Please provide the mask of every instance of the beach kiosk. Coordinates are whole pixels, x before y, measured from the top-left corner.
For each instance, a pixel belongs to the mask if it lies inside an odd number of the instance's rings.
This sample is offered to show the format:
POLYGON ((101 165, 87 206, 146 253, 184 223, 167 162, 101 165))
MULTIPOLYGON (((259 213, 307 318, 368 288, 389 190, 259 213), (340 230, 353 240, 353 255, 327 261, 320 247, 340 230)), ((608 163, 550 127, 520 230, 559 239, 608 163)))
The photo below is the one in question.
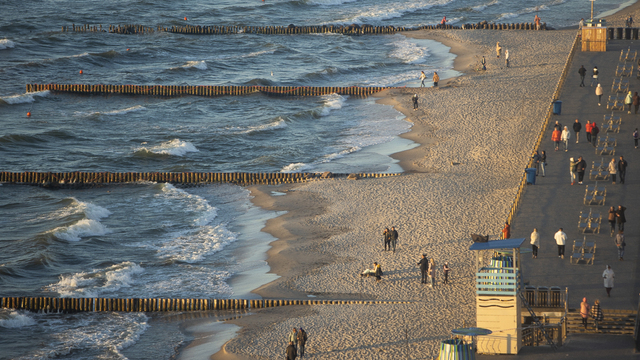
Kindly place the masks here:
POLYGON ((522 346, 521 315, 521 301, 518 294, 522 286, 520 266, 520 247, 525 240, 524 238, 518 238, 475 243, 468 249, 476 252, 476 327, 492 330, 492 335, 478 336, 477 341, 477 352, 481 354, 517 354, 522 346))
POLYGON ((582 52, 606 52, 607 44, 607 29, 605 20, 586 20, 581 32, 582 52))

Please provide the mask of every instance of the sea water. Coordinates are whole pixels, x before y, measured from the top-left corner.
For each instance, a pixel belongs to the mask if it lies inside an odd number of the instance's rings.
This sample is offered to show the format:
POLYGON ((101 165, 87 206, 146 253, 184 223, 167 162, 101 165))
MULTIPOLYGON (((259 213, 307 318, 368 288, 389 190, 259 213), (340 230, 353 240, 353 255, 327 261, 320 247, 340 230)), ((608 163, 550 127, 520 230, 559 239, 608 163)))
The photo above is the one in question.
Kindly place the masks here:
MULTIPOLYGON (((575 0, 527 1, 471 0, 296 0, 188 2, 130 1, 42 1, 34 3, 9 0, 2 2, 0 40, 0 171, 90 171, 317 172, 394 172, 402 170, 389 155, 416 145, 397 137, 412 127, 395 109, 364 99, 333 94, 319 97, 278 98, 260 95, 209 98, 188 96, 172 98, 141 96, 52 94, 48 91, 24 93, 26 83, 310 86, 419 86, 418 73, 438 71, 443 78, 459 75, 452 70, 453 58, 446 47, 433 41, 408 39, 401 35, 347 36, 333 34, 194 36, 158 32, 145 35, 60 32, 61 26, 139 24, 155 28, 186 25, 286 25, 359 24, 410 26, 436 24, 445 15, 453 25, 484 20, 498 22, 531 22, 536 13, 552 27, 570 26, 589 14, 589 4, 575 0)), ((278 215, 253 207, 247 189, 227 184, 187 188, 151 182, 76 190, 50 191, 35 187, 0 185, 0 290, 2 296, 251 298, 251 288, 273 279, 264 260, 270 236, 259 231, 266 221, 278 215)), ((174 325, 176 316, 114 313, 38 314, 0 309, 0 358, 122 359, 171 358, 190 338, 174 325)), ((596 3, 598 13, 619 8, 623 1, 604 0, 596 3)))

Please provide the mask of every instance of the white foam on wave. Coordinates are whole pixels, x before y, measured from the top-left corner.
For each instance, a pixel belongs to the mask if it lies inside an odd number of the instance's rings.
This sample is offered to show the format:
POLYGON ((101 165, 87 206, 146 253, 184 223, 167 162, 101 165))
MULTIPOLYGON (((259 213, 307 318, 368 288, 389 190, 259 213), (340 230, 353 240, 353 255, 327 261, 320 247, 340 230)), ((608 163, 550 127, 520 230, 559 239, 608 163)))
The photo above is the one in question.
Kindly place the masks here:
POLYGON ((329 22, 325 22, 324 24, 334 23, 350 24, 355 23, 359 24, 375 22, 395 18, 401 17, 405 14, 428 9, 435 6, 441 6, 453 1, 455 0, 438 0, 434 1, 428 0, 418 0, 402 3, 394 2, 387 4, 383 4, 364 7, 363 10, 349 16, 329 22))
POLYGON ((420 46, 404 36, 400 35, 392 36, 393 42, 386 44, 394 47, 389 56, 399 59, 406 64, 414 64, 423 63, 429 55, 428 48, 420 46))
POLYGON ((273 121, 266 124, 257 125, 253 126, 249 126, 245 128, 235 127, 230 127, 226 129, 236 134, 247 134, 257 132, 268 131, 277 129, 286 128, 287 126, 285 119, 279 116, 273 121))
POLYGON ((60 239, 75 242, 80 241, 82 237, 95 236, 102 236, 111 232, 108 228, 97 220, 89 219, 82 219, 71 225, 58 227, 52 231, 54 236, 60 239))
POLYGON ((72 215, 83 213, 84 217, 88 219, 98 220, 110 216, 112 213, 104 207, 90 203, 85 202, 78 200, 74 197, 69 197, 64 200, 71 200, 71 203, 63 208, 51 213, 42 215, 35 218, 38 220, 53 220, 62 219, 72 215))
POLYGON ((104 115, 108 116, 121 115, 132 112, 146 110, 145 106, 140 105, 136 105, 127 108, 108 111, 100 112, 101 111, 91 112, 84 112, 78 111, 74 112, 74 116, 81 116, 86 117, 84 116, 104 115))
POLYGON ((182 157, 183 156, 190 152, 200 152, 192 143, 178 139, 174 139, 167 142, 164 142, 159 145, 148 148, 146 147, 141 147, 134 150, 137 151, 145 151, 157 154, 169 155, 182 157))
POLYGON ((285 173, 299 172, 313 168, 313 167, 314 166, 303 163, 291 163, 291 164, 284 166, 280 171, 280 172, 285 173))
POLYGON ((155 250, 159 258, 174 261, 189 263, 196 263, 208 256, 221 250, 228 244, 237 240, 237 234, 227 229, 226 224, 222 223, 214 224, 213 220, 217 217, 217 209, 209 204, 208 200, 201 196, 177 188, 170 184, 163 184, 161 193, 155 195, 159 203, 171 206, 173 210, 181 212, 183 218, 190 219, 184 226, 180 227, 174 224, 175 231, 169 233, 157 240, 140 243, 133 245, 155 250))
POLYGON ((205 60, 201 60, 199 61, 189 61, 185 64, 180 67, 185 68, 195 68, 201 70, 206 70, 207 68, 207 66, 205 60))
POLYGON ((143 313, 125 313, 105 312, 103 313, 86 313, 74 316, 66 321, 60 321, 59 317, 43 316, 40 319, 46 329, 51 329, 49 335, 51 339, 20 359, 43 359, 64 357, 74 352, 81 354, 87 353, 92 355, 78 357, 81 358, 116 359, 128 359, 120 351, 136 343, 140 337, 149 327, 148 322, 149 318, 143 313))
POLYGON ((332 110, 338 110, 342 108, 348 98, 348 96, 343 96, 335 93, 333 94, 321 96, 323 103, 323 107, 320 113, 321 116, 328 116, 332 110))
POLYGON ((517 12, 503 13, 500 16, 496 21, 497 22, 511 18, 533 13, 537 13, 539 11, 543 11, 550 10, 549 6, 559 5, 567 1, 565 0, 554 0, 546 4, 534 7, 524 8, 517 12))
POLYGON ((247 58, 259 56, 267 54, 271 54, 275 53, 277 49, 269 49, 267 50, 263 50, 252 52, 246 54, 226 55, 220 55, 215 57, 214 59, 219 60, 225 60, 237 58, 247 58))
POLYGON ((0 97, 0 100, 8 104, 13 104, 30 103, 35 101, 34 96, 44 97, 50 94, 50 90, 43 90, 45 91, 31 92, 20 94, 0 97))
POLYGON ((483 10, 490 6, 492 6, 500 3, 498 2, 500 1, 496 0, 491 1, 491 2, 475 6, 471 8, 473 10, 478 12, 483 10))
POLYGON ((6 38, 2 39, 0 39, 0 50, 3 50, 9 48, 13 48, 15 47, 15 43, 12 41, 6 38))
POLYGON ((323 5, 328 6, 339 5, 343 4, 358 1, 356 0, 307 0, 306 2, 307 4, 316 5, 323 5))
POLYGON ((84 272, 68 275, 60 275, 58 282, 45 287, 46 290, 58 293, 62 297, 84 296, 85 297, 96 297, 105 293, 113 293, 124 287, 129 287, 135 282, 134 276, 141 273, 145 270, 137 264, 132 262, 127 261, 101 269, 95 269, 88 272, 84 272))
POLYGON ((27 315, 21 313, 17 311, 12 311, 5 315, 0 314, 0 327, 10 329, 21 328, 23 327, 35 325, 36 321, 31 317, 27 315))
POLYGON ((145 296, 154 297, 200 297, 204 294, 214 294, 218 298, 225 298, 233 295, 233 289, 226 281, 232 276, 231 272, 224 270, 214 269, 210 266, 200 266, 192 264, 178 264, 174 271, 165 272, 161 272, 145 278, 145 282, 142 292, 145 296))

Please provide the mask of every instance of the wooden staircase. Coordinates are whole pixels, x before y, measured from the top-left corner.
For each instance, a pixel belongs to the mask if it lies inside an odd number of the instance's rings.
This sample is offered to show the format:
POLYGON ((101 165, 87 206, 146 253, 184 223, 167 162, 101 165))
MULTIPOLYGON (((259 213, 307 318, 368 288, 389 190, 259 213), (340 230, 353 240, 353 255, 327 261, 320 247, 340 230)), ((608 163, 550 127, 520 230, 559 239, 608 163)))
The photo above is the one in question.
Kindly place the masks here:
MULTIPOLYGON (((636 311, 630 310, 616 310, 602 309, 604 316, 604 320, 599 322, 599 330, 597 333, 604 334, 629 335, 633 335, 636 318, 636 311)), ((567 334, 586 333, 596 333, 594 321, 591 317, 588 320, 588 324, 586 330, 582 324, 582 318, 578 310, 570 310, 567 316, 567 334)))

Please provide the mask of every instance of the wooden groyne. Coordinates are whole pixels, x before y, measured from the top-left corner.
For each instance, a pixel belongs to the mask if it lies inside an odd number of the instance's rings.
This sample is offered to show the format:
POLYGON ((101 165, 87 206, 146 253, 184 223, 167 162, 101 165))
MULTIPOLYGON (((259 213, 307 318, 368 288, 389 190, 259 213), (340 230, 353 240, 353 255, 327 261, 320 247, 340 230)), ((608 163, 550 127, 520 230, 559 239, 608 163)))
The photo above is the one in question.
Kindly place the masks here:
POLYGON ((324 179, 346 179, 375 178, 401 175, 398 173, 370 173, 348 174, 336 174, 328 172, 322 173, 248 173, 244 172, 226 173, 183 172, 179 173, 155 172, 0 172, 0 183, 43 186, 49 188, 68 188, 81 187, 85 185, 108 184, 143 182, 171 183, 180 185, 185 184, 199 184, 230 183, 243 186, 257 184, 276 185, 286 183, 296 183, 324 179))
POLYGON ((107 94, 163 96, 167 97, 188 95, 213 97, 218 96, 237 96, 261 93, 273 96, 318 96, 335 94, 365 97, 390 88, 392 87, 359 87, 355 86, 345 87, 286 86, 213 86, 204 85, 200 86, 160 85, 116 85, 94 84, 26 84, 26 92, 48 91, 82 94, 98 95, 107 94))
POLYGON ((239 310, 256 309, 282 306, 305 305, 336 305, 359 304, 398 304, 409 303, 409 301, 382 301, 360 300, 295 300, 273 299, 218 299, 196 298, 179 299, 173 298, 65 298, 43 297, 1 297, 1 308, 39 312, 71 313, 84 312, 158 312, 183 311, 239 310))
MULTIPOLYGON (((399 32, 423 30, 536 30, 535 23, 490 23, 485 21, 473 24, 451 25, 425 25, 418 27, 375 26, 366 24, 298 26, 291 24, 287 26, 258 26, 200 25, 189 25, 165 27, 161 26, 153 27, 138 24, 110 25, 104 28, 100 25, 91 25, 87 24, 81 25, 62 26, 62 32, 104 32, 127 35, 136 34, 149 34, 157 32, 164 32, 194 35, 223 35, 246 34, 279 35, 313 34, 330 33, 348 35, 369 35, 392 34, 399 32)), ((546 23, 542 23, 539 30, 547 30, 546 23)))

